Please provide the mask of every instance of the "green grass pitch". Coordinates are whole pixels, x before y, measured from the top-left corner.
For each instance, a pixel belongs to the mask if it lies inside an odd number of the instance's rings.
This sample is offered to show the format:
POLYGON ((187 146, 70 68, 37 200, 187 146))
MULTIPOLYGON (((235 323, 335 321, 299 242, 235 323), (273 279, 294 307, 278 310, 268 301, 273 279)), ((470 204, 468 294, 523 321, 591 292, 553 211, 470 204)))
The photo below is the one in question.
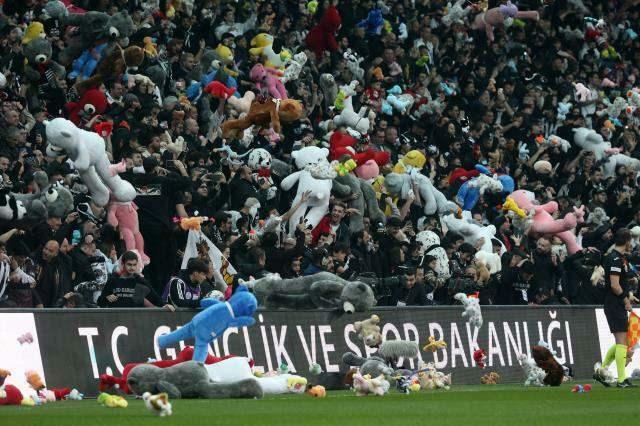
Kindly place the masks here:
POLYGON ((323 400, 304 395, 269 396, 261 400, 173 400, 173 416, 164 418, 156 417, 146 410, 141 400, 129 400, 128 409, 111 409, 101 406, 94 400, 57 402, 38 407, 0 407, 0 425, 14 426, 47 425, 93 426, 108 425, 176 425, 185 426, 208 425, 254 425, 258 426, 281 425, 377 425, 397 424, 402 425, 490 425, 592 425, 632 424, 638 420, 638 404, 640 389, 606 389, 596 383, 590 393, 573 394, 569 385, 558 388, 527 388, 509 385, 487 386, 454 386, 450 391, 424 391, 408 395, 399 394, 394 390, 384 397, 357 397, 348 391, 331 391, 323 400))

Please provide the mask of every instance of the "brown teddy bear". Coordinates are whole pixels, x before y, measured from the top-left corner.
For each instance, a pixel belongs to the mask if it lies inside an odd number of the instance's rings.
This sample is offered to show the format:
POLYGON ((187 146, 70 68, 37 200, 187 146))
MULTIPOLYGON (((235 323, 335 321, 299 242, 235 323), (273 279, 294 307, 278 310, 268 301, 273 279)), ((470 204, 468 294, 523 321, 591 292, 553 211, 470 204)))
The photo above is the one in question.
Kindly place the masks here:
POLYGON ((483 375, 480 379, 481 384, 490 385, 494 385, 498 384, 500 379, 500 375, 498 373, 494 372, 490 372, 490 373, 483 375))
POLYGON ((91 88, 98 87, 103 83, 116 80, 128 71, 135 71, 142 63, 144 59, 144 50, 137 46, 130 46, 125 49, 116 46, 112 51, 100 61, 93 76, 76 84, 76 88, 79 94, 91 88))
POLYGON ((381 319, 376 315, 371 315, 370 318, 363 321, 356 321, 354 324, 354 328, 358 335, 364 342, 367 346, 372 347, 378 347, 382 341, 382 336, 380 332, 380 328, 378 325, 381 319))
POLYGON ((532 356, 538 367, 545 371, 546 375, 544 380, 544 384, 550 386, 559 386, 562 384, 564 377, 564 369, 557 361, 549 349, 543 346, 532 346, 532 356))
POLYGON ((241 137, 244 130, 254 125, 266 128, 272 127, 276 133, 281 133, 281 122, 292 122, 301 118, 303 110, 303 106, 300 101, 291 99, 284 99, 280 100, 274 99, 268 99, 264 101, 253 101, 247 114, 241 118, 225 121, 221 126, 224 138, 229 139, 237 139, 241 137))

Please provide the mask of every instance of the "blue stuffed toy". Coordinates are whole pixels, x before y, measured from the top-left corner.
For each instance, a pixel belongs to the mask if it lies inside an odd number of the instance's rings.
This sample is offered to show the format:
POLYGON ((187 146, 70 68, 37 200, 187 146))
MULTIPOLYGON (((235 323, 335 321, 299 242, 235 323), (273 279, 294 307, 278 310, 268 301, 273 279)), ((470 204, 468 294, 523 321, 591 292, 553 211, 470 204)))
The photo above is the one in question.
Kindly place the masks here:
POLYGON ((158 337, 158 344, 160 348, 165 348, 181 341, 195 339, 193 361, 204 362, 207 356, 209 344, 224 333, 226 329, 233 327, 242 327, 254 325, 255 321, 252 317, 257 308, 257 301, 254 295, 244 286, 239 286, 228 302, 222 302, 216 299, 208 298, 201 300, 201 306, 204 310, 195 315, 190 322, 174 332, 158 337))
POLYGON ((93 73, 97 65, 104 55, 108 43, 102 43, 90 49, 84 50, 80 57, 73 61, 72 70, 69 74, 69 78, 73 80, 80 76, 87 80, 93 73))
POLYGON ((381 34, 382 29, 384 25, 384 20, 381 9, 377 8, 371 10, 368 14, 367 18, 361 21, 356 26, 360 28, 365 28, 366 34, 370 36, 376 36, 381 34))
MULTIPOLYGON (((198 100, 202 94, 204 89, 208 84, 214 80, 217 74, 218 70, 214 69, 209 73, 203 76, 200 82, 193 82, 187 89, 186 94, 189 101, 193 102, 198 100)), ((238 89, 238 83, 236 79, 231 76, 227 76, 227 79, 225 85, 230 88, 234 88, 238 89)), ((233 96, 237 97, 241 97, 237 89, 233 96)))

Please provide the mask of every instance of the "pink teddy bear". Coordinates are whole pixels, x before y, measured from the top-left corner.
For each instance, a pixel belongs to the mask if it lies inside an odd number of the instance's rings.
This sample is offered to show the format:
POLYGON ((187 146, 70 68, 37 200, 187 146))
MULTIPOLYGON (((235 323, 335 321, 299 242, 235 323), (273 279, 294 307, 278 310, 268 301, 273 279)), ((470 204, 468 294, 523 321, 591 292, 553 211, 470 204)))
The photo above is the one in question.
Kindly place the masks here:
POLYGON ((262 91, 263 87, 266 87, 269 95, 276 99, 288 99, 284 85, 279 78, 282 74, 282 72, 266 67, 258 63, 251 68, 250 75, 251 80, 255 83, 258 90, 262 91))
POLYGON ((127 251, 134 250, 138 251, 144 265, 149 264, 150 258, 144 252, 144 240, 139 230, 139 224, 137 211, 137 206, 132 202, 119 202, 112 199, 108 206, 108 211, 107 220, 110 225, 119 230, 121 238, 124 242, 127 251))
POLYGON ((552 214, 558 210, 558 204, 554 201, 541 205, 536 203, 535 196, 532 192, 523 190, 516 190, 509 197, 516 203, 518 208, 522 209, 526 213, 533 212, 533 221, 528 233, 535 235, 554 235, 561 239, 565 244, 569 254, 573 254, 583 249, 577 242, 574 233, 570 231, 578 224, 584 222, 584 205, 579 208, 574 207, 574 213, 567 213, 563 219, 553 219, 552 214))
POLYGON ((514 19, 524 19, 537 20, 539 19, 539 15, 537 11, 518 11, 517 5, 515 5, 509 1, 507 3, 495 8, 490 9, 483 13, 476 15, 473 26, 473 29, 478 30, 485 30, 487 37, 490 42, 494 41, 493 27, 498 26, 510 26, 509 22, 514 19))

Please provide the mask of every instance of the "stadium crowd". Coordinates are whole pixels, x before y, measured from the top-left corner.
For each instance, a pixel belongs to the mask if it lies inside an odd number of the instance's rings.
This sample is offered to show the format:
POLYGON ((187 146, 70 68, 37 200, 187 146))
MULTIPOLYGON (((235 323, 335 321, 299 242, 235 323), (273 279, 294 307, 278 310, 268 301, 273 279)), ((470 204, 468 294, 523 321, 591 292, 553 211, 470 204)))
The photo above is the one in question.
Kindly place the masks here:
MULTIPOLYGON (((482 304, 602 304, 605 292, 604 280, 594 277, 617 229, 640 226, 638 169, 620 164, 609 177, 603 171, 606 161, 574 145, 573 128, 592 128, 621 153, 640 160, 638 113, 630 106, 614 117, 607 108, 616 97, 626 98, 640 76, 640 8, 637 1, 521 0, 518 9, 539 12, 539 19, 516 20, 493 27, 492 42, 484 30, 473 29, 474 17, 484 9, 500 6, 492 0, 486 5, 461 2, 469 14, 451 20, 447 14, 456 6, 439 0, 263 1, 189 0, 176 1, 76 0, 64 2, 68 13, 127 11, 133 23, 129 44, 145 47, 145 58, 135 73, 149 77, 152 84, 110 79, 98 86, 107 100, 101 112, 82 110, 77 125, 90 131, 108 122, 105 143, 111 163, 127 162, 121 177, 136 187, 139 227, 150 262, 140 275, 141 258, 124 250, 118 231, 107 221, 107 209, 96 206, 67 156, 48 156, 45 120, 71 116, 70 106, 80 98, 76 84, 90 76, 76 70, 79 51, 69 59, 68 48, 79 29, 62 17, 50 16, 44 0, 4 1, 0 22, 0 69, 6 79, 0 98, 0 171, 4 193, 26 194, 36 190, 34 172, 45 171, 50 183, 58 182, 73 194, 73 208, 61 214, 50 210, 44 219, 1 220, 0 248, 4 281, 0 285, 0 307, 197 307, 199 299, 214 290, 228 294, 238 281, 278 273, 286 279, 328 270, 346 279, 365 279, 376 290, 379 306, 452 304, 455 292, 478 293, 482 304), (287 220, 301 205, 293 202, 297 189, 282 190, 280 182, 287 174, 262 176, 240 155, 259 147, 294 171, 292 152, 308 146, 328 146, 329 137, 326 122, 337 114, 330 88, 321 87, 323 74, 332 75, 338 88, 360 78, 353 101, 355 112, 362 106, 376 113, 367 132, 357 136, 356 151, 388 152, 391 164, 379 168, 383 176, 409 151, 420 150, 428 160, 421 171, 451 201, 465 179, 453 179, 455 169, 473 170, 477 164, 513 178, 516 188, 532 191, 540 203, 556 200, 559 218, 584 204, 586 220, 573 230, 583 249, 569 256, 561 240, 546 236, 532 237, 520 231, 499 206, 505 201, 501 194, 484 193, 470 212, 476 225, 495 225, 494 250, 501 255, 501 270, 490 274, 474 258, 482 243, 470 244, 462 235, 444 231, 438 214, 426 216, 419 196, 412 191, 403 200, 390 196, 382 185, 376 201, 387 217, 383 223, 363 214, 364 229, 352 233, 349 221, 362 212, 350 207, 353 196, 332 195, 326 217, 313 229, 301 222, 294 231, 286 228, 287 220), (261 57, 250 53, 252 39, 266 32, 293 55, 304 51, 308 59, 299 76, 285 84, 288 95, 305 105, 300 120, 282 123, 281 135, 257 127, 247 140, 223 140, 220 125, 235 115, 228 101, 205 93, 187 94, 188 89, 219 65, 215 80, 225 84, 232 75, 242 96, 249 89, 262 96, 250 73, 261 57), (179 218, 206 216, 201 229, 238 272, 230 278, 215 268, 205 249, 181 268, 187 237, 179 218), (39 82, 26 79, 28 25, 41 21, 52 48, 50 59, 65 69, 49 68, 39 82), (448 260, 450 278, 436 272, 438 259, 426 252, 415 236, 426 229, 437 233, 448 260), (426 102, 416 102, 406 111, 384 111, 388 93, 396 85, 426 102), (223 64, 212 60, 223 45, 234 55, 223 64), (539 143, 553 135, 571 142, 571 147, 539 143), (282 226, 264 233, 264 221, 282 216, 282 226), (361 58, 361 77, 349 64, 352 55, 361 58), (574 83, 581 82, 588 90, 587 100, 577 95, 574 83)), ((640 263, 635 238, 631 264, 640 263)), ((102 53, 94 48, 90 53, 98 63, 102 53)))

